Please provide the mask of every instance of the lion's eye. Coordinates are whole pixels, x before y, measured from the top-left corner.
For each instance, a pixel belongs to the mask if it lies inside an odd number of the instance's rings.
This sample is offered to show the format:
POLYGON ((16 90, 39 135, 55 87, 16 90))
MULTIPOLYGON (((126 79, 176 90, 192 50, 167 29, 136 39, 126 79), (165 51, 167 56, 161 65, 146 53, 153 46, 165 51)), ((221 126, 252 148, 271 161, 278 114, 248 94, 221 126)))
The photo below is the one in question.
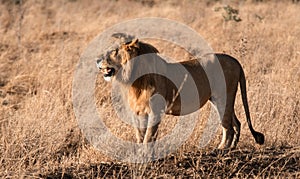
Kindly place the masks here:
POLYGON ((116 56, 118 53, 118 49, 115 49, 114 51, 116 56))
POLYGON ((118 49, 116 49, 112 51, 111 52, 110 54, 113 56, 116 56, 118 53, 118 49))

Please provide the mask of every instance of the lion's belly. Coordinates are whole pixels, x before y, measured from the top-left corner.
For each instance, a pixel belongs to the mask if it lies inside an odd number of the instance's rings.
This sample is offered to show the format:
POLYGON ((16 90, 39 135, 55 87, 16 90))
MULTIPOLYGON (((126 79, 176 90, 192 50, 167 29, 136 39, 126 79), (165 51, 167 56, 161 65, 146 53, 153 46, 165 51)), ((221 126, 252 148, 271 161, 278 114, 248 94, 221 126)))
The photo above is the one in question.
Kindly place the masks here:
MULTIPOLYGON (((175 86, 171 95, 170 91, 166 94, 167 106, 166 114, 175 115, 177 116, 190 114, 200 109, 208 100, 210 98, 211 92, 208 80, 205 73, 200 64, 194 63, 191 66, 184 64, 185 69, 175 64, 169 66, 169 75, 173 79, 170 79, 175 86), (178 94, 175 99, 174 98, 174 94, 178 94)), ((170 89, 171 84, 165 85, 170 89)))
POLYGON ((210 94, 210 89, 207 89, 203 90, 203 83, 198 83, 197 86, 189 84, 188 79, 185 86, 184 84, 182 88, 181 88, 178 96, 174 99, 174 93, 170 95, 170 94, 166 96, 167 102, 167 107, 166 114, 174 115, 177 116, 186 115, 194 112, 198 110, 209 100, 211 93, 210 94))
POLYGON ((173 105, 169 105, 168 107, 171 107, 164 113, 171 115, 178 116, 187 115, 196 111, 200 109, 208 100, 208 99, 199 100, 199 101, 194 98, 192 102, 191 100, 188 105, 181 105, 181 102, 174 102, 173 105))

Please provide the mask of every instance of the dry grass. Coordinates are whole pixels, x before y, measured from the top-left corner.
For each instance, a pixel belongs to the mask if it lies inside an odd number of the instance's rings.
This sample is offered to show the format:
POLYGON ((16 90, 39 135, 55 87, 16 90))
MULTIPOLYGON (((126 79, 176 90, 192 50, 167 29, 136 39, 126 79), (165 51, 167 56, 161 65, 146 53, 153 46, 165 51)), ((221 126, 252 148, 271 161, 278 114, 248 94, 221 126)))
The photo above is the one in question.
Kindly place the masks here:
MULTIPOLYGON (((127 1, 40 1, 27 0, 29 1, 1 1, 0 6, 0 152, 0 177, 7 178, 33 177, 66 178, 76 177, 80 178, 105 177, 132 177, 136 176, 151 177, 218 177, 222 178, 233 177, 243 178, 248 177, 300 177, 300 131, 299 127, 300 95, 300 25, 299 4, 288 1, 283 3, 242 1, 225 1, 230 5, 238 9, 241 22, 230 21, 226 22, 222 16, 222 11, 215 12, 213 8, 223 6, 221 2, 207 1, 200 2, 194 1, 127 1), (95 36, 116 23, 134 18, 151 16, 169 18, 189 25, 202 35, 216 52, 225 52, 239 59, 245 70, 248 82, 248 95, 254 127, 266 135, 266 144, 261 147, 256 146, 246 125, 240 97, 236 103, 237 114, 242 123, 241 141, 238 145, 238 149, 225 154, 214 154, 208 151, 219 142, 218 136, 205 150, 196 148, 201 136, 201 127, 205 122, 205 114, 191 137, 176 153, 158 161, 142 165, 135 165, 113 161, 91 147, 83 138, 77 126, 72 106, 71 94, 73 73, 81 53, 95 36)), ((113 118, 105 122, 116 135, 127 140, 133 140, 132 128, 113 118)), ((110 86, 99 77, 97 84, 98 106, 110 109, 109 96, 110 86)), ((181 52, 168 49, 166 44, 156 45, 161 52, 181 60, 181 52)), ((165 119, 160 127, 161 137, 169 132, 165 119)), ((176 120, 172 120, 171 125, 175 124, 176 120)))

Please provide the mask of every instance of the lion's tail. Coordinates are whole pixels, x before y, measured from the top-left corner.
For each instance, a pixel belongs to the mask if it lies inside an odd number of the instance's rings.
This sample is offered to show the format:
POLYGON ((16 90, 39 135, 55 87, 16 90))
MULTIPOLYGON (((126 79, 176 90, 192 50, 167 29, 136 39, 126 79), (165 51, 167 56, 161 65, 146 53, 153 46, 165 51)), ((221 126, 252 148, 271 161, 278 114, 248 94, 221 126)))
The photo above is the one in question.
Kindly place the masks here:
POLYGON ((264 135, 261 133, 254 130, 252 125, 250 115, 248 103, 247 99, 246 86, 246 81, 244 72, 242 68, 241 67, 240 78, 240 82, 241 94, 244 107, 247 120, 248 125, 250 130, 252 134, 255 139, 256 143, 260 144, 260 145, 264 144, 264 135))

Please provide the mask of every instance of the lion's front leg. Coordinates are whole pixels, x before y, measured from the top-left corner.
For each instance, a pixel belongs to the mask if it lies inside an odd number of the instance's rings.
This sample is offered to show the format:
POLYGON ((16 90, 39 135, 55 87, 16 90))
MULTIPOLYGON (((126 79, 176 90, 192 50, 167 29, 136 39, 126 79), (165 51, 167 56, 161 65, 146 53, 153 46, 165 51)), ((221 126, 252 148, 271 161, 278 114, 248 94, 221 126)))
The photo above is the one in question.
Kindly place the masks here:
POLYGON ((137 143, 143 143, 145 136, 147 128, 136 128, 138 127, 135 128, 136 132, 137 143))
POLYGON ((137 115, 133 117, 134 128, 135 128, 136 133, 137 143, 142 143, 146 144, 150 142, 154 142, 155 141, 157 137, 157 133, 158 127, 160 123, 161 118, 161 114, 156 114, 153 112, 152 112, 148 115, 143 115, 139 116, 137 115))
POLYGON ((155 95, 151 96, 149 103, 151 111, 149 115, 147 116, 149 117, 148 120, 147 128, 145 136, 143 143, 147 144, 145 143, 153 142, 155 141, 157 137, 157 133, 158 127, 160 123, 162 115, 165 113, 166 103, 165 99, 162 95, 158 94, 153 94, 155 95))
POLYGON ((156 140, 157 136, 157 131, 160 121, 160 115, 159 115, 149 114, 151 115, 135 116, 134 119, 134 125, 136 133, 137 143, 142 143, 147 144, 148 142, 152 142, 156 140))
POLYGON ((155 141, 157 137, 157 132, 160 121, 160 117, 151 115, 147 116, 139 117, 136 118, 136 123, 135 125, 137 141, 139 143, 143 143, 143 146, 145 147, 140 148, 137 152, 137 154, 144 158, 146 163, 147 162, 150 161, 155 158, 155 148, 154 150, 155 141))
POLYGON ((135 116, 134 119, 134 125, 136 133, 137 143, 142 143, 146 144, 150 142, 154 142, 156 140, 157 136, 157 132, 160 121, 160 116, 156 115, 157 116, 150 114, 152 115, 139 116, 135 116))
POLYGON ((158 127, 160 123, 160 115, 158 115, 150 114, 149 116, 147 129, 146 132, 143 143, 145 146, 147 159, 148 161, 151 160, 155 159, 155 144, 158 132, 158 127))
POLYGON ((157 116, 152 115, 149 115, 148 125, 147 128, 145 136, 143 143, 146 144, 150 142, 154 142, 156 140, 157 136, 158 127, 160 123, 160 115, 155 115, 157 116))
POLYGON ((137 143, 143 143, 144 141, 145 136, 146 134, 148 121, 148 117, 147 115, 143 116, 145 115, 141 116, 134 116, 133 118, 134 126, 136 133, 137 143))

